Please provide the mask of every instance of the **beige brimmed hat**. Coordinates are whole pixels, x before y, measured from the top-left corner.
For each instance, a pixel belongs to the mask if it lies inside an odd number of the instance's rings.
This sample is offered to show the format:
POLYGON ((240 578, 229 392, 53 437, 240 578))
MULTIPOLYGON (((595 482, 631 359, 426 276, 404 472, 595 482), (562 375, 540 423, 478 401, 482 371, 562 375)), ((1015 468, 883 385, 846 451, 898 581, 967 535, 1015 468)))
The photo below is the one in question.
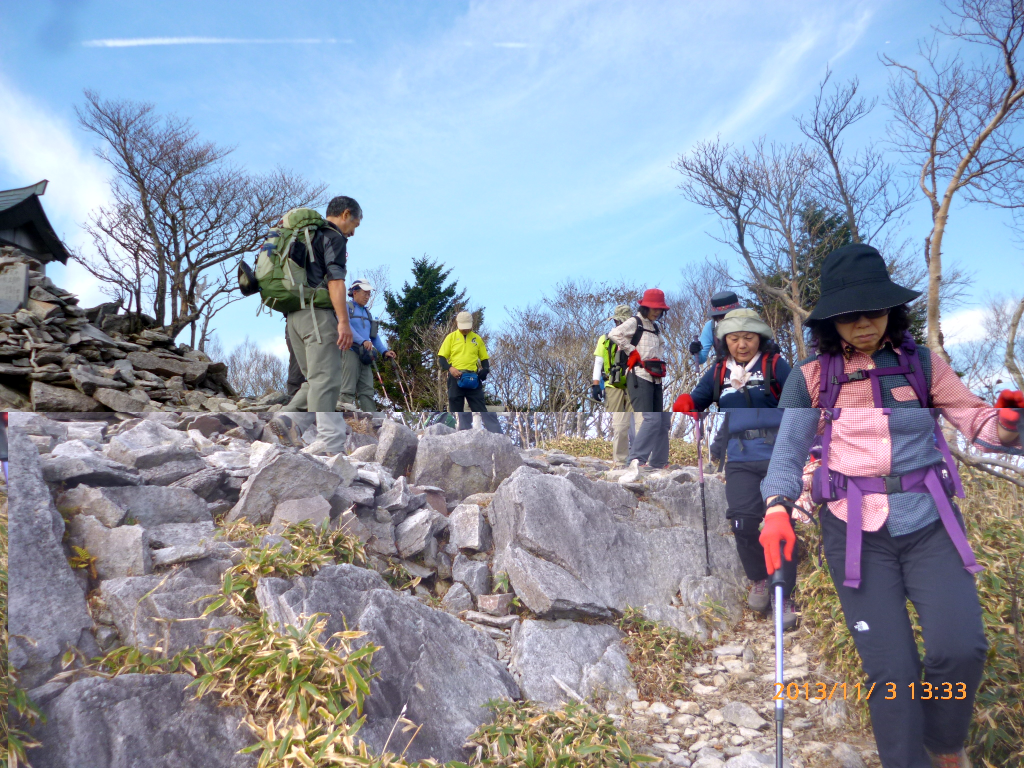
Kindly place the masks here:
POLYGON ((716 329, 716 336, 719 340, 724 339, 727 334, 741 332, 752 332, 769 339, 773 338, 772 330, 760 317, 755 310, 744 308, 729 311, 719 323, 716 329))
POLYGON ((612 320, 622 322, 629 319, 633 314, 630 306, 625 304, 616 306, 611 317, 605 319, 608 320, 612 320))
POLYGON ((458 330, 472 330, 474 325, 472 313, 465 311, 457 313, 456 322, 458 330))

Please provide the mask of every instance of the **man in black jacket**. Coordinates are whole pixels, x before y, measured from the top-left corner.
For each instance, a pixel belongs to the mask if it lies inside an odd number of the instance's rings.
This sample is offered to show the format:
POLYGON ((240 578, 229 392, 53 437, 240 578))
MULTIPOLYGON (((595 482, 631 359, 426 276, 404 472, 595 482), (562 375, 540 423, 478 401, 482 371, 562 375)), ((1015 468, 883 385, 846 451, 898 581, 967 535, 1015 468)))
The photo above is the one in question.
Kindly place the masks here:
POLYGON ((331 453, 343 452, 346 434, 343 419, 334 416, 341 387, 341 350, 351 347, 352 337, 346 304, 347 242, 361 222, 362 211, 358 203, 350 197, 341 196, 331 199, 326 212, 326 225, 318 229, 311 242, 311 249, 301 242, 293 244, 290 257, 305 265, 308 285, 314 290, 326 284, 333 308, 304 308, 289 313, 287 317, 288 339, 302 375, 307 379, 283 411, 305 410, 317 413, 318 438, 325 440, 325 449, 331 453))

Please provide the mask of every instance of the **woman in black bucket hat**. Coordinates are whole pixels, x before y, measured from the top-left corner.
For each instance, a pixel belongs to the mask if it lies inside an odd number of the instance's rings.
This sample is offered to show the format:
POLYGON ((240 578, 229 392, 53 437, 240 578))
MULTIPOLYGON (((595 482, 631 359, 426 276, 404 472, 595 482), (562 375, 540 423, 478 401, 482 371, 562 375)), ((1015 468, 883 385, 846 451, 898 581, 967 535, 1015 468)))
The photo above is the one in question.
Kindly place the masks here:
MULTIPOLYGON (((816 435, 822 439, 822 466, 813 474, 812 497, 821 505, 822 537, 830 571, 872 692, 868 707, 883 768, 962 768, 970 765, 964 747, 987 652, 982 615, 973 574, 980 570, 971 551, 954 497, 963 497, 962 487, 933 407, 968 439, 985 451, 1020 453, 1019 412, 1011 408, 992 408, 969 391, 943 359, 916 345, 910 334, 907 304, 921 294, 892 282, 882 256, 872 246, 857 244, 836 249, 823 261, 820 298, 807 322, 816 354, 798 364, 788 378, 778 405, 785 411, 762 491, 768 509, 761 536, 769 573, 781 566, 780 546, 790 558, 795 540, 790 518, 794 500, 801 495, 803 468, 816 435), (921 660, 906 607, 908 598, 916 607, 928 653, 921 660)), ((1005 392, 997 405, 1020 403, 1020 393, 1005 392)))

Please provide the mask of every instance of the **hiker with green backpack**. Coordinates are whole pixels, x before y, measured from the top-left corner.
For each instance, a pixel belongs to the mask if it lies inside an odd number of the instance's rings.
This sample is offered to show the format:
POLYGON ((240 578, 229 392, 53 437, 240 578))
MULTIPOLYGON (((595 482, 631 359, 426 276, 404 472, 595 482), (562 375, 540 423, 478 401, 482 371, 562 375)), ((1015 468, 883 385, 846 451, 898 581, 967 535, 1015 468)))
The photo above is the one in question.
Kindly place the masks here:
POLYGON ((239 266, 239 282, 244 294, 260 291, 262 305, 285 315, 289 340, 305 382, 284 410, 300 410, 303 402, 309 412, 316 412, 319 438, 324 440, 330 452, 342 452, 346 427, 341 419, 320 415, 335 413, 341 387, 341 351, 349 349, 353 342, 346 302, 346 264, 347 242, 361 222, 362 211, 358 203, 350 197, 340 196, 329 201, 325 218, 309 207, 292 209, 270 231, 258 255, 254 273, 248 273, 244 263, 239 266))
MULTIPOLYGON (((599 337, 594 353, 595 357, 593 372, 592 397, 596 400, 605 400, 605 411, 612 414, 612 450, 614 467, 625 466, 629 450, 629 443, 632 432, 634 413, 626 388, 626 371, 619 358, 617 345, 605 333, 599 337)), ((622 304, 615 307, 612 317, 606 318, 617 326, 630 319, 633 314, 629 305, 622 304)))

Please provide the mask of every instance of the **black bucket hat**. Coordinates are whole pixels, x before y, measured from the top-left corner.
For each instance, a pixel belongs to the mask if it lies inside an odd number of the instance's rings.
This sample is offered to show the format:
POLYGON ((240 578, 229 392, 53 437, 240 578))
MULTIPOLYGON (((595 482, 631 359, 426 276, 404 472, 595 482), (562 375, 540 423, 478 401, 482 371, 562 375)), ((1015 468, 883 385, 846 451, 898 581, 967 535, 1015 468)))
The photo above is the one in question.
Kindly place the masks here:
POLYGON ((722 291, 715 294, 711 297, 709 315, 713 318, 719 318, 723 317, 729 312, 740 307, 739 299, 735 292, 729 291, 722 291))
POLYGON ((874 248, 865 244, 853 244, 838 248, 827 256, 822 264, 820 298, 807 320, 821 320, 847 313, 862 311, 867 312, 891 308, 910 302, 920 296, 921 292, 902 287, 892 282, 882 255, 874 248))

